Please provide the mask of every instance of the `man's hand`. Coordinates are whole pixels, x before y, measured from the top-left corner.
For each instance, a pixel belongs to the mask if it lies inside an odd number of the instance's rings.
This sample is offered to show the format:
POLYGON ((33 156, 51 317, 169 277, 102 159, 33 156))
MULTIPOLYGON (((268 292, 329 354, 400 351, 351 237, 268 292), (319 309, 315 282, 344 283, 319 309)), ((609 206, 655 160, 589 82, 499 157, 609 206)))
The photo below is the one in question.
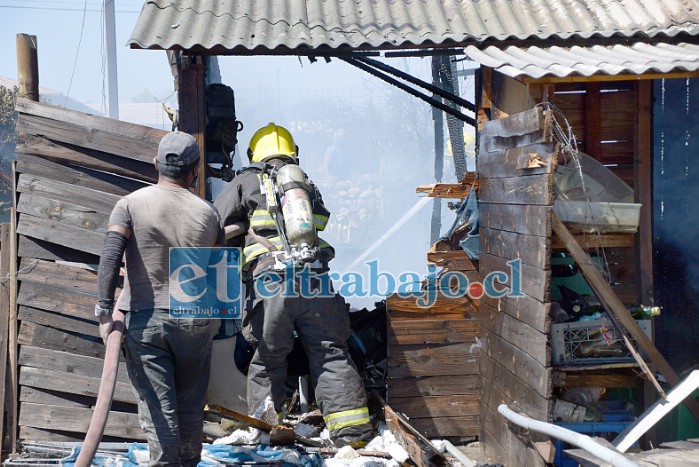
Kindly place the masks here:
POLYGON ((112 331, 114 327, 114 323, 111 313, 110 315, 100 316, 99 319, 99 333, 105 345, 107 344, 108 336, 112 331))

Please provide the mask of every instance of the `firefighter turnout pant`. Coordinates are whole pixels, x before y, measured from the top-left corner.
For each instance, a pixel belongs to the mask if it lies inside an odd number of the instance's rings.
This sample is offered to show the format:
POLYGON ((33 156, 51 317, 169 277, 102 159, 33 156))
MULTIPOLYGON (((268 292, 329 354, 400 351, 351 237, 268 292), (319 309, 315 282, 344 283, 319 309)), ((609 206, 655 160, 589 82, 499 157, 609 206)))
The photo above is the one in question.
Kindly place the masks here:
POLYGON ((247 387, 248 408, 251 415, 270 395, 279 414, 283 405, 286 394, 285 383, 287 375, 287 355, 292 351, 295 330, 308 357, 310 370, 310 378, 315 386, 315 396, 332 439, 338 444, 349 444, 358 445, 371 439, 372 431, 364 385, 350 356, 346 342, 351 333, 349 316, 343 299, 340 295, 310 298, 279 293, 268 298, 257 299, 245 322, 243 333, 257 348, 249 365, 247 387))

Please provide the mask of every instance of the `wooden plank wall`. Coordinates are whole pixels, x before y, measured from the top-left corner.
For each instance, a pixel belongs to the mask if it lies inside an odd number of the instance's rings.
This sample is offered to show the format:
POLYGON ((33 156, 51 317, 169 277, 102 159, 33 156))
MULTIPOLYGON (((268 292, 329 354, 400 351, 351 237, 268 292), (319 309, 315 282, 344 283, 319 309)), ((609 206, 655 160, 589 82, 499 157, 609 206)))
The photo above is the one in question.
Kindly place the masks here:
POLYGON ((479 370, 477 303, 466 297, 452 298, 437 292, 434 304, 428 307, 420 305, 424 298, 403 298, 393 295, 387 298, 387 349, 388 359, 387 382, 387 398, 392 410, 406 414, 410 424, 428 438, 443 437, 477 437, 479 432, 478 400, 479 370))
MULTIPOLYGON (((18 324, 17 336, 10 336, 10 352, 16 352, 18 386, 17 391, 17 419, 13 428, 19 440, 50 441, 82 441, 89 425, 101 375, 104 346, 98 334, 98 326, 93 312, 97 294, 96 271, 110 212, 120 197, 155 181, 157 175, 152 163, 159 141, 166 132, 20 99, 17 104, 19 115, 17 122, 19 157, 15 167, 15 182, 17 221, 17 246, 16 307, 10 311, 18 324)), ((105 441, 143 440, 144 436, 137 420, 136 400, 122 361, 120 366, 114 400, 105 432, 105 441)))
POLYGON ((544 466, 544 460, 531 443, 546 440, 508 423, 498 412, 498 405, 506 404, 513 410, 539 420, 548 421, 551 417, 552 374, 550 348, 548 343, 550 296, 551 219, 553 197, 553 175, 557 161, 557 145, 552 142, 550 121, 541 109, 533 109, 508 117, 486 123, 481 133, 478 169, 480 180, 479 202, 480 216, 480 276, 485 279, 490 273, 501 271, 510 275, 503 287, 508 293, 518 286, 510 276, 512 259, 521 261, 521 297, 505 296, 501 298, 483 297, 479 315, 479 336, 485 336, 480 362, 481 387, 480 410, 481 436, 490 459, 505 465, 544 466), (535 157, 540 161, 540 167, 528 168, 535 157))

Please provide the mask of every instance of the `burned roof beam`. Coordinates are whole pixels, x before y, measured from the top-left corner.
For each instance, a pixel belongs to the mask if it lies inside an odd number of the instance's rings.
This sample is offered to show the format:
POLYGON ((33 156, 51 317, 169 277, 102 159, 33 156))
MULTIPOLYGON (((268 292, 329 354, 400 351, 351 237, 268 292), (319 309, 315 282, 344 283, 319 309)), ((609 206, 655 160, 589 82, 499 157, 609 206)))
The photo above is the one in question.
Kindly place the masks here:
POLYGON ((476 127, 476 122, 474 118, 448 106, 448 105, 413 88, 381 71, 355 58, 349 57, 338 57, 342 60, 388 83, 397 87, 414 96, 447 113, 472 126, 476 127))
POLYGON ((451 101, 471 111, 475 111, 475 105, 472 103, 452 93, 447 92, 439 87, 429 83, 379 61, 370 58, 362 57, 357 57, 356 59, 382 71, 383 72, 391 74, 423 88, 443 98, 451 101))

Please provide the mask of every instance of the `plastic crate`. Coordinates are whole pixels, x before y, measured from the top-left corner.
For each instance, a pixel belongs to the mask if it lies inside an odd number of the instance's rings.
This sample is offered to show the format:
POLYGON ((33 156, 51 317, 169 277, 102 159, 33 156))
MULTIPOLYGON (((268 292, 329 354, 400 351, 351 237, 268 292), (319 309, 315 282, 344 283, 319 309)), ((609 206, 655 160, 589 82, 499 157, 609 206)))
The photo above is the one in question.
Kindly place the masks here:
MULTIPOLYGON (((635 362, 633 357, 623 343, 623 339, 620 333, 608 319, 599 319, 601 320, 551 324, 551 337, 552 361, 554 365, 580 365, 635 362), (606 342, 618 348, 622 348, 623 352, 616 356, 596 356, 585 351, 595 345, 603 346, 606 342)), ((648 337, 652 339, 650 320, 637 320, 638 324, 648 337)))
MULTIPOLYGON (((611 439, 624 430, 635 420, 631 405, 625 401, 604 401, 599 403, 603 421, 573 423, 559 422, 554 423, 557 425, 579 433, 583 433, 593 437, 603 437, 611 439)), ((567 443, 553 438, 556 451, 553 464, 557 467, 578 467, 578 462, 566 455, 564 450, 575 448, 567 443)))
POLYGON ((633 203, 570 201, 555 199, 553 209, 555 214, 572 229, 590 233, 594 232, 605 233, 635 233, 639 225, 641 204, 633 203))

